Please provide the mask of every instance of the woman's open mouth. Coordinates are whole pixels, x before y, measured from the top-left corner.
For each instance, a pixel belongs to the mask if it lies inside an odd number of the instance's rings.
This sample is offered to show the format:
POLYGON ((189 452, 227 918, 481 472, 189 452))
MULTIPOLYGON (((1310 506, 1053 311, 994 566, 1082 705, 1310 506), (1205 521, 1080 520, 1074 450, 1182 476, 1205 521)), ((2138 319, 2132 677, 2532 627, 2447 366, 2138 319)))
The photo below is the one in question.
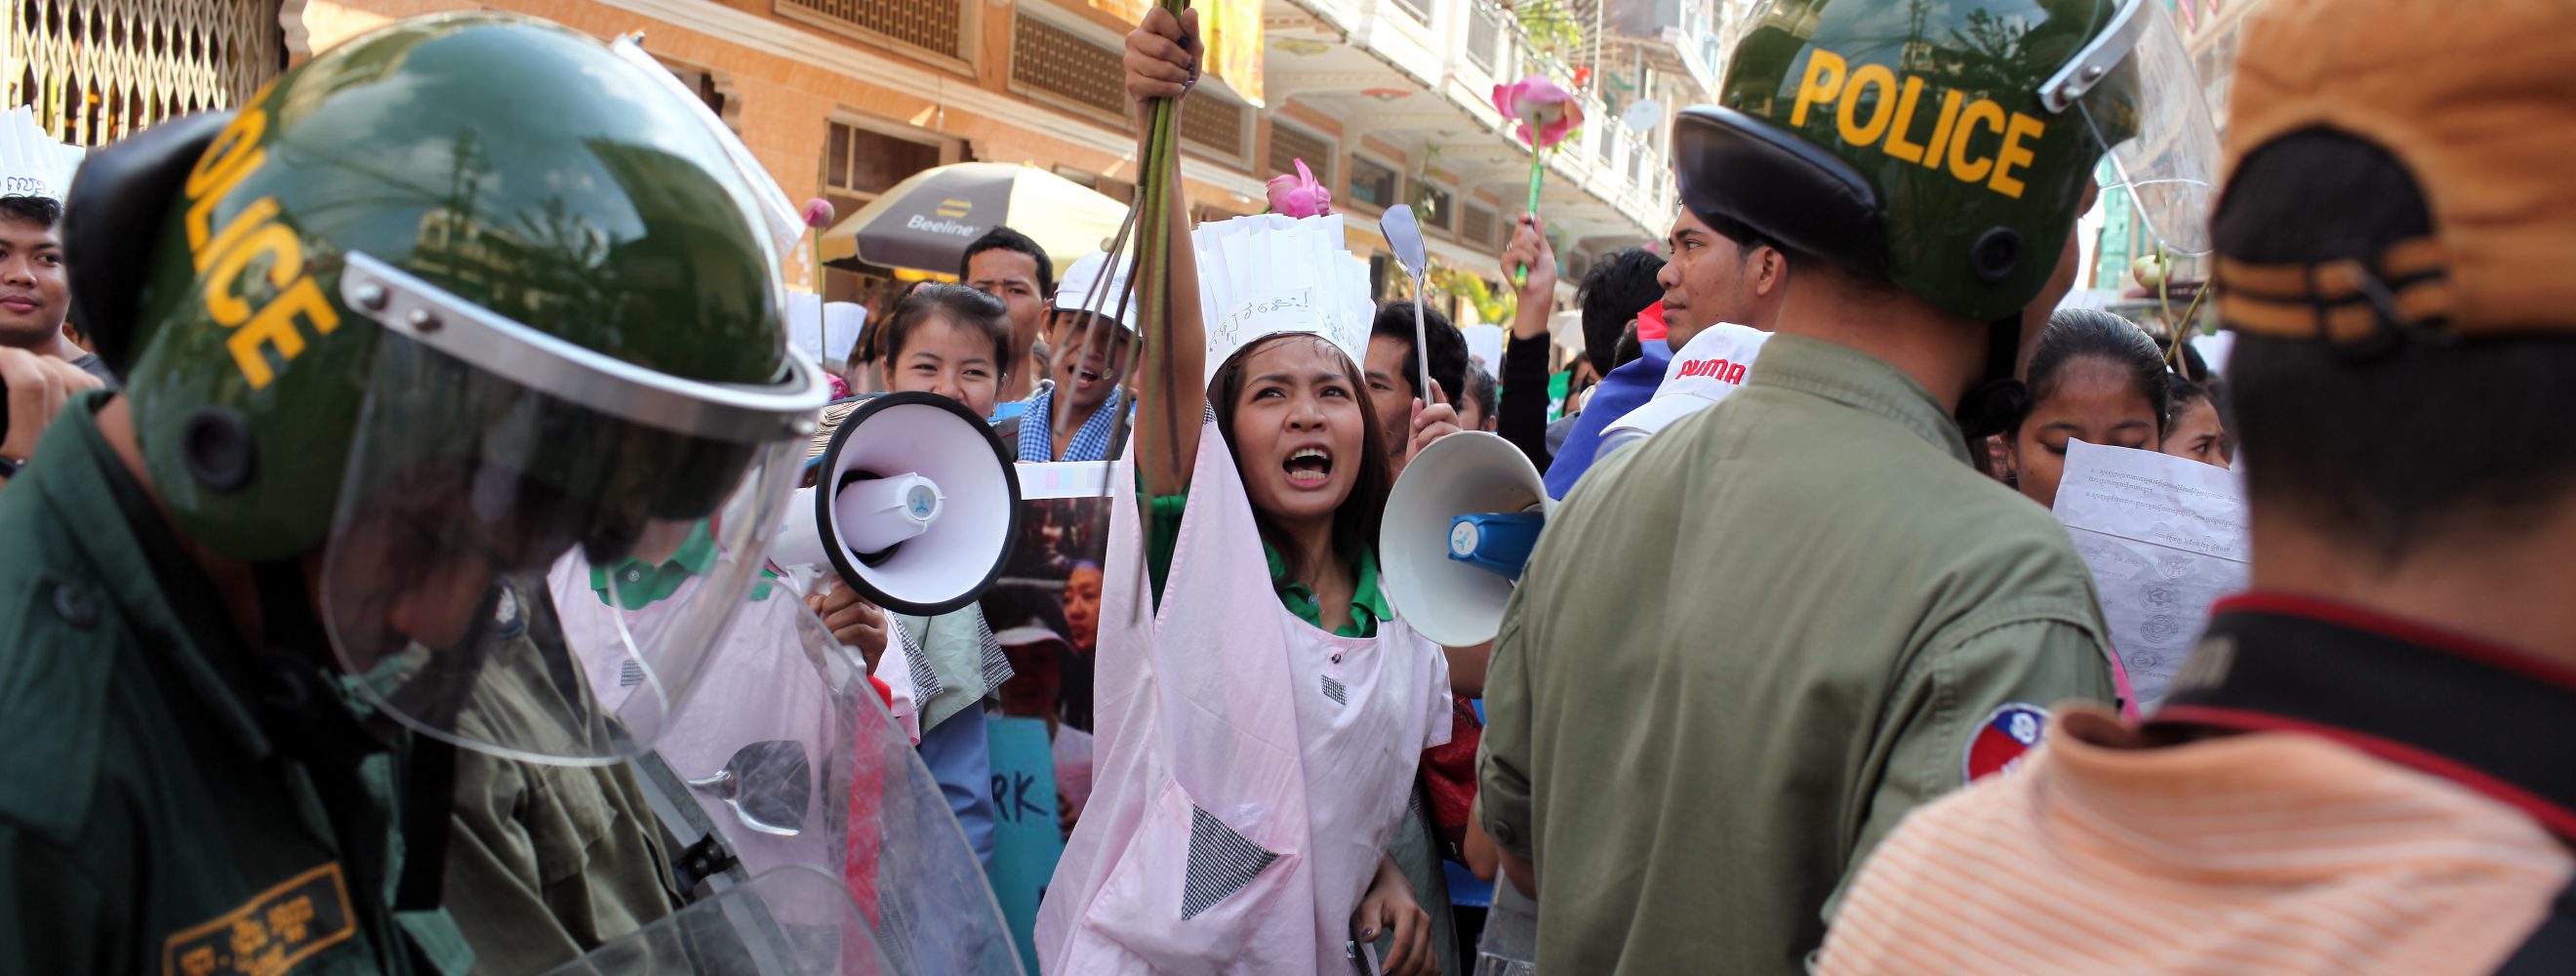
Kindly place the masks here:
POLYGON ((1283 464, 1288 483, 1293 487, 1304 489, 1320 488, 1328 484, 1332 463, 1330 453, 1320 448, 1308 447, 1293 452, 1283 464))

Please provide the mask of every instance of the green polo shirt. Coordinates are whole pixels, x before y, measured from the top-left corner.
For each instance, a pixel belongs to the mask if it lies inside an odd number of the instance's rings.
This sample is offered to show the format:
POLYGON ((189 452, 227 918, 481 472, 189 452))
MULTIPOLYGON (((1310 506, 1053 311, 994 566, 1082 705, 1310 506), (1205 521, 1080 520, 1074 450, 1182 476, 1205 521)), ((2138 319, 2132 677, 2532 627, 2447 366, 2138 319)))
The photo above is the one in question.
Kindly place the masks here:
MULTIPOLYGON (((1336 637, 1374 638, 1379 623, 1393 617, 1379 586, 1377 565, 1372 550, 1363 542, 1346 548, 1358 551, 1354 573, 1355 584, 1350 604, 1350 623, 1333 631, 1336 637)), ((1149 504, 1154 530, 1149 541, 1148 566, 1158 600, 1170 571, 1187 502, 1187 492, 1177 495, 1152 497, 1149 504)), ((1263 548, 1272 582, 1284 606, 1302 621, 1321 629, 1322 611, 1317 593, 1305 584, 1287 580, 1285 564, 1276 549, 1264 541, 1263 548)))
POLYGON ((33 463, 0 494, 0 740, 0 906, 0 973, 225 973, 270 968, 299 974, 464 972, 472 957, 446 912, 396 913, 390 907, 402 867, 397 807, 407 739, 340 772, 298 761, 253 708, 253 663, 215 591, 97 429, 94 413, 110 396, 97 392, 78 399, 52 424, 33 463))
POLYGON ((2047 511, 1971 468, 1967 444, 1946 410, 1905 374, 1859 350, 1793 334, 1772 337, 1738 393, 1597 465, 1553 514, 1507 610, 1491 660, 1479 767, 1481 822, 1501 848, 1535 862, 1540 973, 1796 973, 1824 936, 1826 908, 1845 878, 1907 811, 1965 784, 1968 754, 1986 725, 2069 699, 2109 700, 2113 693, 2094 587, 2065 530, 2047 511))
MULTIPOLYGON (((590 570, 589 584, 604 605, 610 603, 609 578, 613 572, 617 577, 616 603, 624 610, 634 611, 670 596, 690 578, 706 574, 714 563, 716 552, 709 523, 702 520, 693 526, 690 533, 669 559, 657 564, 630 557, 612 569, 595 566, 590 570)), ((754 601, 767 600, 775 574, 764 569, 747 598, 754 601)))

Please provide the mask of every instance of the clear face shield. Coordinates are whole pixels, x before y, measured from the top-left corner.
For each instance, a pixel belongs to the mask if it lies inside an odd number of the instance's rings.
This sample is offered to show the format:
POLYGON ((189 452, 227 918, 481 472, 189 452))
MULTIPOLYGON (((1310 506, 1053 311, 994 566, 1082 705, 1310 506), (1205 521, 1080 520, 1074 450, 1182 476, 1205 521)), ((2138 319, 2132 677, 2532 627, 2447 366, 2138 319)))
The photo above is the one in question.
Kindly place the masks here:
POLYGON ((2198 257, 2211 251, 2208 222, 2216 197, 2219 141, 2189 55, 2169 13, 2149 0, 2126 0, 2107 27, 2043 85, 2040 95, 2051 111, 2078 110, 2107 151, 2107 171, 2130 193, 2138 220, 2162 247, 2180 257, 2198 257))
MULTIPOLYGON (((763 576, 738 595, 731 626, 704 648, 696 679, 672 710, 652 753, 635 761, 637 774, 674 841, 684 849, 713 842, 732 866, 703 880, 714 889, 802 867, 827 873, 841 898, 814 897, 815 904, 855 903, 857 935, 892 965, 871 972, 986 974, 1016 973, 1016 952, 989 885, 942 792, 871 683, 859 653, 838 643, 787 578, 763 576)), ((632 611, 603 605, 585 576, 558 571, 551 596, 567 631, 661 635, 699 614, 692 602, 660 601, 632 611)), ((584 663, 586 677, 623 717, 650 691, 643 683, 619 688, 614 653, 584 663)))
POLYGON ((792 353, 786 382, 757 387, 704 383, 668 376, 538 333, 362 254, 351 254, 341 280, 344 300, 385 328, 359 414, 320 581, 317 607, 340 662, 373 705, 421 734, 506 758, 558 764, 605 764, 644 753, 660 738, 762 567, 762 552, 799 477, 798 462, 828 388, 817 367, 792 353), (574 600, 614 613, 572 613, 574 600))

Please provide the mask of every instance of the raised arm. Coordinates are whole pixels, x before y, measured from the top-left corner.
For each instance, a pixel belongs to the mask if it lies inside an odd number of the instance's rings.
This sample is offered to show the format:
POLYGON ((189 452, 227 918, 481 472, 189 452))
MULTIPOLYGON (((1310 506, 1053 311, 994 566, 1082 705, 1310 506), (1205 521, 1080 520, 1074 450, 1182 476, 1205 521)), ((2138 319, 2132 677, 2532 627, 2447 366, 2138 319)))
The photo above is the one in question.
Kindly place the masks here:
POLYGON ((1553 459, 1545 444, 1546 412, 1549 399, 1549 346, 1548 320, 1559 275, 1556 260, 1535 216, 1521 216, 1514 236, 1501 261, 1507 281, 1513 268, 1528 268, 1525 284, 1519 289, 1510 342, 1496 371, 1502 383, 1497 411, 1497 432, 1524 452, 1543 471, 1553 459))
MULTIPOLYGON (((1164 375, 1143 375, 1138 426, 1140 458, 1152 458, 1146 492, 1159 497, 1185 493, 1195 461, 1206 403, 1204 333, 1188 213, 1176 141, 1164 145, 1159 175, 1142 170, 1156 159, 1152 124, 1160 104, 1176 117, 1180 100, 1196 82, 1203 52, 1195 9, 1175 14, 1158 5, 1149 8, 1136 30, 1128 35, 1124 61, 1126 90, 1137 103, 1139 116, 1139 206, 1146 205, 1143 190, 1160 177, 1171 190, 1163 227, 1138 226, 1137 234, 1166 234, 1161 251, 1169 273, 1168 314, 1139 316, 1145 329, 1163 328, 1145 336, 1149 360, 1162 364, 1164 375)), ((1150 277, 1141 271, 1134 278, 1143 289, 1150 277)))

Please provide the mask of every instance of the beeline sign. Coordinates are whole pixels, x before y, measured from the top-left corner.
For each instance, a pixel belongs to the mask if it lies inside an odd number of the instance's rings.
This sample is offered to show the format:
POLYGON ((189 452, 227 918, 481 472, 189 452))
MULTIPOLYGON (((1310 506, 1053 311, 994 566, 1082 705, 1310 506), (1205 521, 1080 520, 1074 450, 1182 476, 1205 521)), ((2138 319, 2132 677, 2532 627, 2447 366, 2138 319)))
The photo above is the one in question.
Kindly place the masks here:
POLYGON ((909 230, 971 238, 978 236, 986 229, 976 225, 962 223, 952 220, 934 220, 919 213, 907 217, 906 226, 909 230))

